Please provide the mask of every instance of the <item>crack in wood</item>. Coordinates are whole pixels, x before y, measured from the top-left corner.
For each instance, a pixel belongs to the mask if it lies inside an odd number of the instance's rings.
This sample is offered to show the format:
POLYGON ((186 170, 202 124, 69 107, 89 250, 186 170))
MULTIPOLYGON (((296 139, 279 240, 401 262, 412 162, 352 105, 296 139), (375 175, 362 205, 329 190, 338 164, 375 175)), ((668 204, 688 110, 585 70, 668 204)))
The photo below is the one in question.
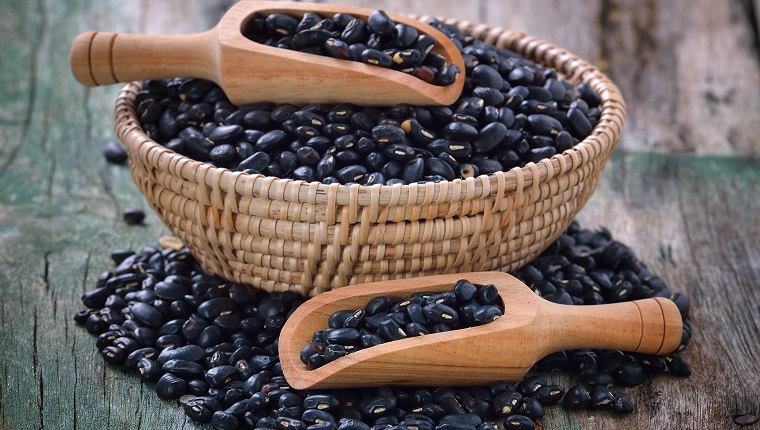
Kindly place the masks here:
MULTIPOLYGON (((76 430, 77 426, 77 398, 78 384, 79 378, 75 376, 73 384, 73 403, 72 412, 73 418, 74 430, 76 430)), ((76 355, 77 347, 77 337, 73 335, 73 340, 71 350, 71 354, 73 358, 73 367, 75 375, 79 375, 78 368, 77 353, 76 355)), ((68 334, 68 323, 65 327, 68 334)))
POLYGON ((39 367, 38 344, 38 326, 37 307, 34 305, 33 312, 32 351, 33 365, 33 372, 36 376, 38 380, 38 386, 39 392, 38 399, 39 421, 39 428, 44 429, 43 415, 44 409, 44 386, 42 374, 42 371, 39 367))
POLYGON ((49 257, 51 253, 51 251, 46 251, 43 256, 43 278, 42 280, 44 288, 47 294, 48 291, 49 293, 49 283, 48 279, 49 275, 49 257))
POLYGON ((82 278, 82 293, 86 292, 88 290, 87 285, 87 279, 89 275, 91 256, 92 258, 92 251, 88 250, 86 255, 84 267, 84 272, 82 278))
POLYGON ((55 158, 51 158, 51 164, 48 171, 47 182, 46 186, 47 190, 47 199, 49 205, 53 202, 53 198, 54 178, 56 170, 57 163, 55 158))

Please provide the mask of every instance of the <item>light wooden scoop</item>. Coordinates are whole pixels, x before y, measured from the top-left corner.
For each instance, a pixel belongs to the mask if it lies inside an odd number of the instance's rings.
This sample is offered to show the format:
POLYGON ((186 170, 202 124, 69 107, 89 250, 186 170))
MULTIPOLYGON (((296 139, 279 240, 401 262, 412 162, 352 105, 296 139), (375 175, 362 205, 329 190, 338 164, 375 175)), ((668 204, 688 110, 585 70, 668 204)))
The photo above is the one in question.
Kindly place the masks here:
POLYGON ((559 305, 542 299, 517 279, 502 272, 480 272, 435 276, 413 279, 386 281, 342 288, 318 295, 301 305, 286 322, 279 337, 279 356, 285 378, 293 388, 301 389, 391 385, 445 386, 488 384, 498 380, 518 382, 538 360, 553 352, 572 349, 613 349, 654 354, 666 354, 676 349, 682 337, 682 319, 673 301, 662 298, 647 299, 615 304, 587 306, 559 305), (481 326, 393 341, 352 353, 314 370, 310 369, 300 361, 300 351, 311 339, 313 332, 327 328, 327 318, 337 310, 362 308, 375 296, 386 295, 400 301, 415 292, 427 291, 438 292, 449 291, 458 279, 467 279, 477 285, 496 284, 504 304, 504 315, 495 321, 481 326))
POLYGON ((339 5, 261 1, 241 1, 230 8, 215 28, 203 33, 184 35, 137 35, 90 31, 79 35, 73 43, 70 55, 71 68, 76 79, 84 85, 93 86, 140 80, 180 77, 208 78, 220 85, 232 103, 239 104, 267 101, 298 104, 342 102, 377 106, 405 103, 417 105, 451 105, 459 98, 464 82, 464 66, 462 58, 455 46, 443 33, 426 24, 406 16, 387 13, 394 22, 407 24, 437 40, 434 51, 440 54, 450 63, 457 64, 462 72, 456 82, 447 86, 432 85, 408 74, 357 62, 266 46, 247 39, 242 32, 255 14, 282 13, 300 17, 307 11, 330 17, 340 11, 366 20, 373 10, 339 5))

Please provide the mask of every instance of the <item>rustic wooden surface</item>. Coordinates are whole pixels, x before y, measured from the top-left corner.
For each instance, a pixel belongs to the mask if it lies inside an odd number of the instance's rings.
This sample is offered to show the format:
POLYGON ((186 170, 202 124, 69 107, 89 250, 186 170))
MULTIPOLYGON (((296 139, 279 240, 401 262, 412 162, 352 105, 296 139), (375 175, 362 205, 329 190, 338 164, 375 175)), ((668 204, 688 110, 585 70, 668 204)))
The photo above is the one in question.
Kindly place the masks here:
MULTIPOLYGON (((757 1, 620 0, 572 1, 483 0, 347 1, 397 11, 455 17, 523 31, 558 44, 600 65, 620 87, 628 104, 628 122, 623 141, 608 164, 597 191, 578 218, 584 227, 606 226, 674 289, 690 296, 694 338, 684 354, 695 372, 687 379, 659 376, 638 387, 624 390, 636 400, 637 411, 627 416, 551 407, 542 422, 545 429, 741 428, 732 420, 735 415, 760 415, 758 344, 760 340, 760 247, 757 240, 760 222, 760 144, 760 69, 757 28, 757 1)), ((107 165, 101 154, 102 143, 113 138, 111 119, 116 87, 85 89, 75 82, 68 69, 68 48, 77 33, 90 29, 147 33, 182 33, 209 29, 230 3, 224 0, 207 1, 169 0, 157 1, 34 0, 0 2, 0 31, 4 38, 0 54, 0 429, 195 428, 174 402, 160 400, 139 378, 105 364, 94 347, 94 338, 72 323, 82 292, 92 288, 99 273, 110 268, 108 254, 112 248, 151 245, 166 231, 152 213, 143 226, 127 226, 119 219, 125 206, 147 207, 124 166, 107 165)), ((758 422, 742 429, 760 428, 758 422)))

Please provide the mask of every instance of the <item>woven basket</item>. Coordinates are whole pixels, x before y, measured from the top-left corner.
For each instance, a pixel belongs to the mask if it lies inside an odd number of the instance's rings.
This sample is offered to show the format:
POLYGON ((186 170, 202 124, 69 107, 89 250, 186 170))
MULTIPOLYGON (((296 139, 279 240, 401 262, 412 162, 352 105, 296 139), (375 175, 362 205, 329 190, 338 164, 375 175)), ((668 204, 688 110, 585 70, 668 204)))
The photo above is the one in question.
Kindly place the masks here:
POLYGON ((574 84, 586 81, 601 97, 601 117, 592 134, 573 148, 537 163, 487 176, 437 183, 384 186, 370 186, 311 183, 235 172, 194 161, 158 145, 143 132, 135 113, 134 98, 140 87, 139 83, 126 84, 118 95, 115 111, 115 130, 129 152, 132 178, 168 228, 185 243, 203 266, 225 278, 269 291, 291 290, 307 296, 351 284, 465 271, 515 270, 537 256, 565 230, 592 193, 609 156, 620 137, 624 121, 624 104, 618 89, 593 66, 562 49, 522 34, 461 21, 447 20, 487 43, 513 50, 538 63, 555 69, 574 84))

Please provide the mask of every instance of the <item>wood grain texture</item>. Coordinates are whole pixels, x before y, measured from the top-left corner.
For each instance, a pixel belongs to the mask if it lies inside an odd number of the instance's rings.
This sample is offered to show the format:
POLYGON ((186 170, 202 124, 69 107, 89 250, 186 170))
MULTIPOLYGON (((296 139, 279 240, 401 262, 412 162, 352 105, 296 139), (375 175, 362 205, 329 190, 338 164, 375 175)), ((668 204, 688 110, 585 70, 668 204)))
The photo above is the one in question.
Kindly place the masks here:
POLYGON ((554 352, 577 349, 610 349, 663 355, 671 353, 679 346, 682 336, 682 322, 680 313, 674 302, 664 298, 654 298, 595 306, 576 306, 555 304, 539 297, 517 278, 503 272, 470 272, 353 285, 319 294, 300 306, 288 319, 282 330, 278 347, 283 372, 290 386, 299 390, 398 385, 413 386, 437 386, 488 385, 496 379, 518 384, 538 360, 554 352), (300 359, 301 349, 311 342, 313 333, 327 329, 326 322, 333 313, 341 310, 362 308, 374 298, 383 295, 398 303, 419 292, 448 292, 461 278, 480 286, 491 284, 496 287, 503 306, 504 316, 490 323, 464 329, 389 342, 359 351, 311 370, 300 359))
MULTIPOLYGON (((687 379, 659 376, 638 387, 624 389, 637 403, 637 411, 628 416, 551 407, 542 421, 544 428, 581 429, 734 428, 733 415, 760 414, 756 390, 760 385, 760 365, 757 346, 760 341, 760 248, 756 240, 760 218, 760 170, 756 161, 758 128, 757 81, 756 32, 748 16, 757 15, 757 1, 707 2, 655 2, 654 27, 638 26, 657 37, 658 43, 649 46, 630 29, 627 38, 607 36, 617 24, 598 25, 601 10, 623 22, 647 21, 647 11, 629 2, 536 2, 470 1, 429 0, 416 2, 376 2, 391 10, 437 14, 507 26, 507 20, 532 24, 531 33, 597 61, 602 58, 601 39, 626 52, 649 52, 657 61, 613 64, 626 58, 608 52, 602 65, 627 94, 629 124, 622 147, 610 160, 596 193, 578 217, 584 227, 608 226, 615 238, 630 246, 674 290, 689 295, 694 338, 684 353, 695 373, 687 379), (563 16, 527 18, 534 10, 554 4, 574 20, 586 17, 594 31, 572 35, 563 16), (706 72, 713 77, 715 97, 726 102, 709 111, 708 105, 682 103, 704 97, 706 72), (629 74, 644 82, 660 79, 655 92, 630 92, 629 74), (641 149, 698 153, 677 155, 629 151, 641 149), (687 139, 676 131, 681 125, 695 130, 687 139), (673 70, 694 70, 679 82, 673 70), (725 131, 733 127, 737 130, 728 141, 725 131), (737 156, 709 156, 705 153, 733 154, 737 156), (713 53, 721 62, 707 63, 713 53)), ((4 42, 0 51, 0 421, 0 429, 107 428, 111 429, 194 428, 174 402, 162 401, 139 378, 105 364, 94 348, 95 339, 71 321, 82 293, 92 288, 99 273, 110 268, 109 250, 153 244, 165 230, 155 216, 149 213, 145 226, 125 226, 119 215, 127 206, 147 207, 125 168, 106 164, 99 151, 104 140, 113 138, 111 115, 117 87, 86 89, 76 84, 68 69, 68 49, 76 34, 89 29, 143 33, 185 33, 209 29, 228 6, 227 2, 150 1, 34 0, 0 2, 0 26, 4 42)), ((550 382, 572 383, 560 374, 549 374, 550 382)), ((741 429, 759 429, 758 422, 741 429)))
MULTIPOLYGON (((284 103, 303 104, 314 103, 347 103, 384 106, 405 103, 417 105, 451 105, 458 99, 466 77, 462 72, 449 86, 428 83, 409 74, 347 61, 280 49, 252 42, 240 31, 251 16, 279 13, 297 16, 309 11, 328 16, 343 12, 366 20, 374 9, 325 4, 313 4, 307 7, 298 2, 238 2, 224 14, 217 25, 208 31, 178 35, 137 34, 90 31, 79 34, 72 44, 70 59, 73 74, 82 85, 94 86, 151 79, 162 79, 180 76, 213 80, 223 88, 232 103, 239 105, 277 100, 284 103)), ((405 24, 437 40, 433 51, 463 71, 465 65, 456 47, 448 37, 426 24, 403 14, 389 13, 394 22, 405 24)))

